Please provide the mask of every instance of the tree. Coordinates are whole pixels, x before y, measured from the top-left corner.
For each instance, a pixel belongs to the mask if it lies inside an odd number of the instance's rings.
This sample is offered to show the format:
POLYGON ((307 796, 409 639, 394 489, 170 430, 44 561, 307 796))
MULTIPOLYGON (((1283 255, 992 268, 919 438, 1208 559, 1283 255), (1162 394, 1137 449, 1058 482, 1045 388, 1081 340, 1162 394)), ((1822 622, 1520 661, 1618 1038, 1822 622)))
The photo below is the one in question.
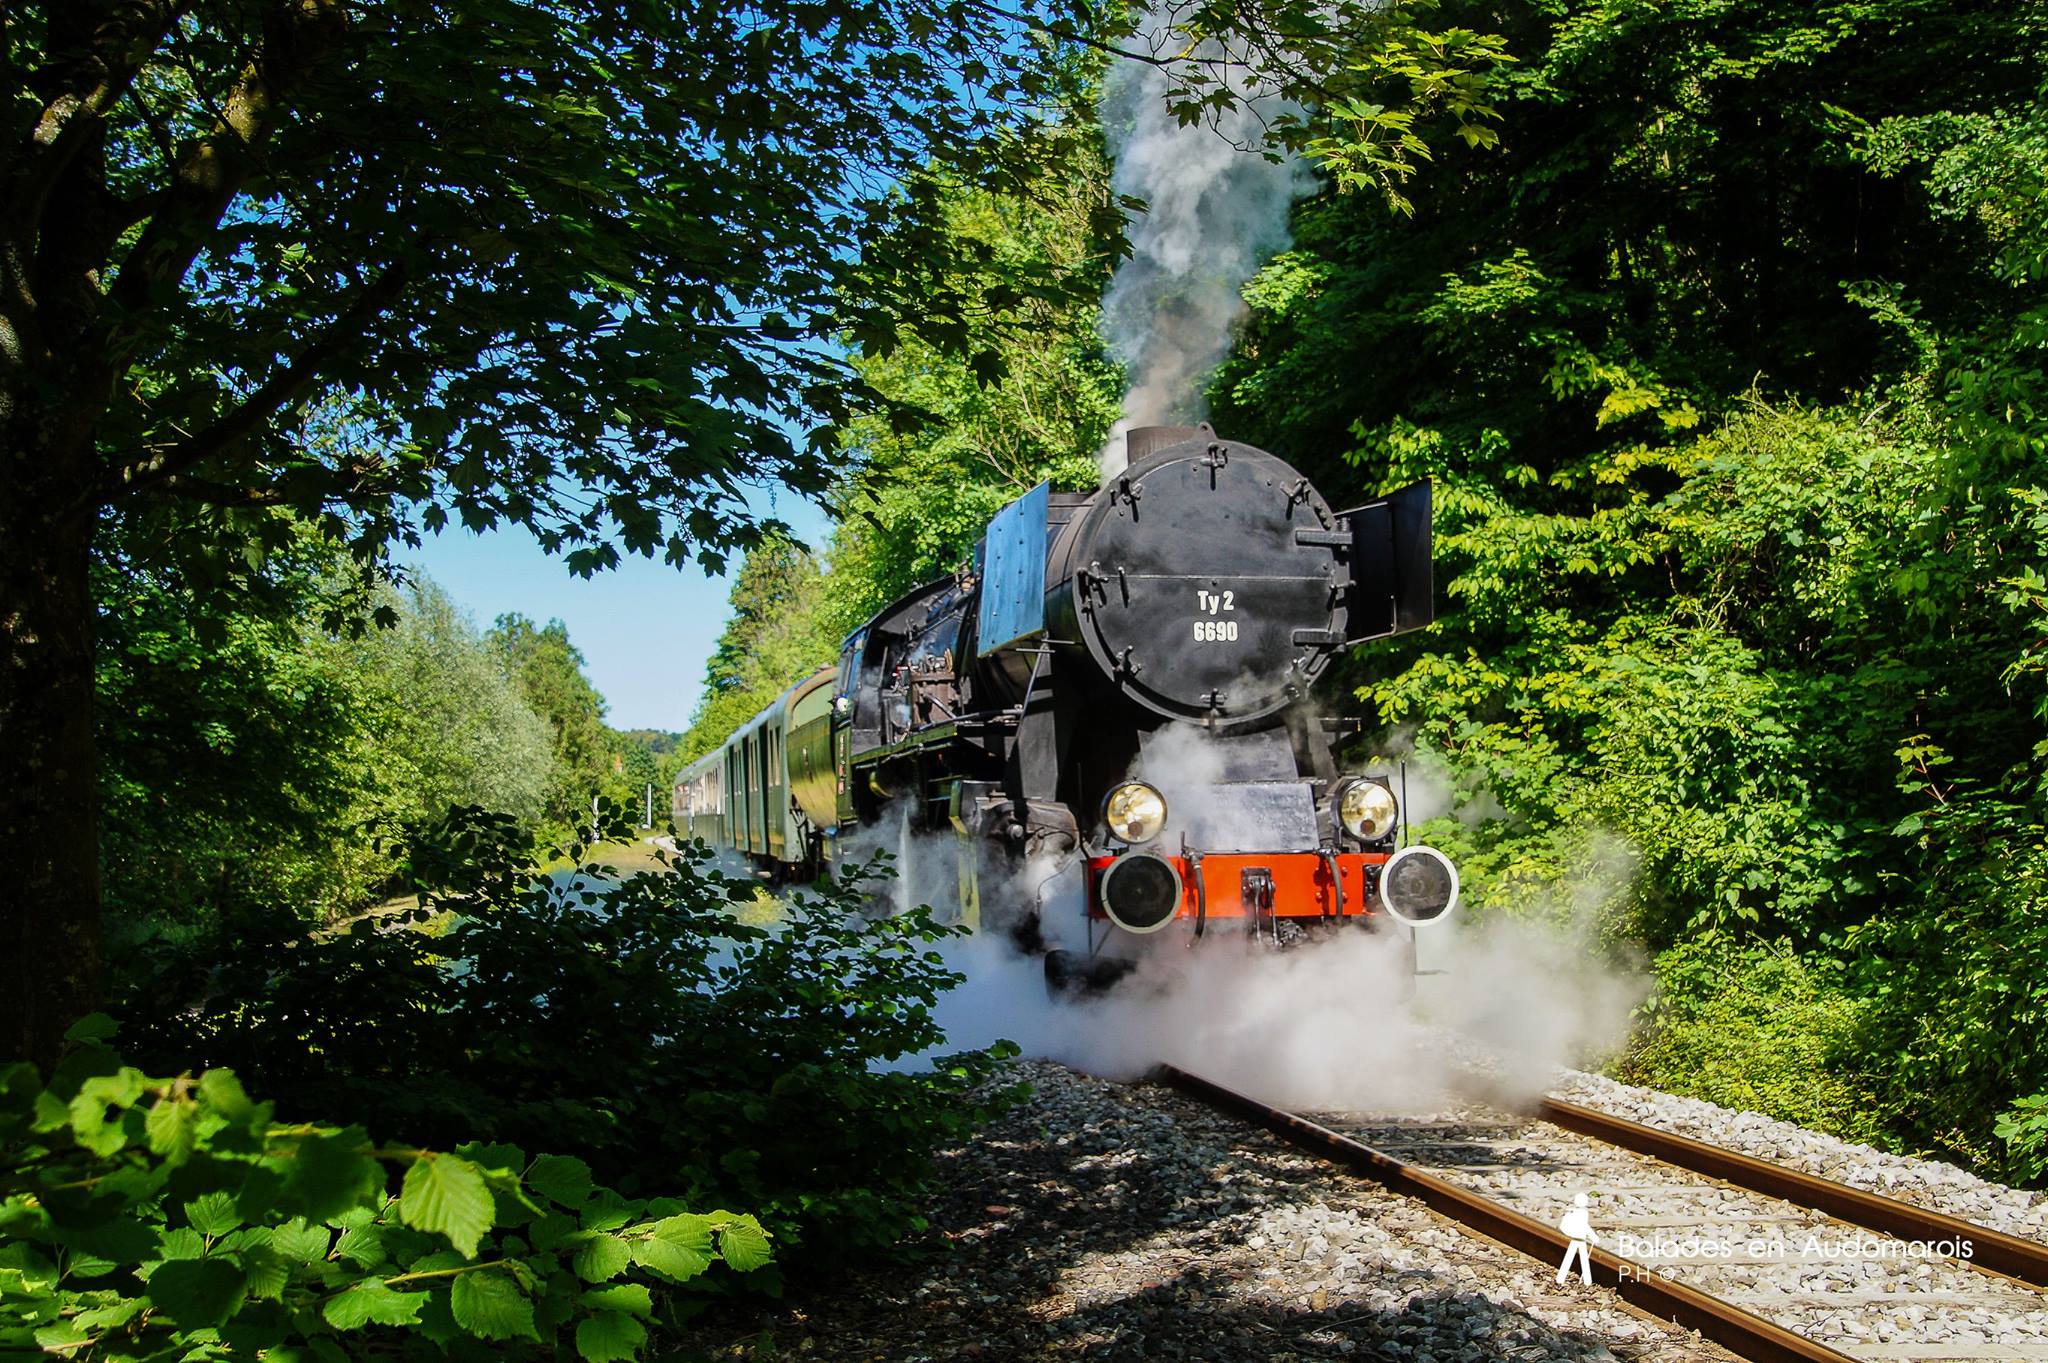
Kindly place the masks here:
POLYGON ((785 537, 776 537, 750 550, 736 575, 728 598, 733 612, 707 665, 704 691, 679 749, 679 763, 686 763, 711 750, 797 679, 834 658, 839 641, 825 618, 823 578, 818 563, 806 549, 785 537))
POLYGON ((1004 377, 1000 384, 986 384, 969 357, 917 339, 854 361, 864 381, 887 405, 848 422, 843 440, 853 468, 828 494, 835 515, 826 603, 829 631, 843 636, 908 589, 950 571, 968 556, 994 512, 1041 481, 1051 479, 1062 490, 1092 490, 1100 476, 1095 457, 1118 414, 1123 379, 1098 336, 1099 292, 1107 283, 1122 239, 1121 224, 1106 223, 1100 207, 1112 201, 1107 164, 1093 148, 1066 169, 1070 180, 1045 192, 1018 194, 955 187, 939 198, 941 258, 955 263, 934 287, 971 301, 977 314, 989 319, 989 356, 1004 377), (1014 279, 1093 279, 1094 290, 1078 298, 1042 289, 1018 289, 1014 279), (906 411, 918 415, 914 426, 891 418, 906 411))
POLYGON ((343 666, 318 621, 334 600, 339 564, 314 535, 272 558, 263 573, 224 591, 198 591, 127 555, 121 535, 109 533, 99 547, 98 693, 99 778, 106 818, 100 861, 115 936, 189 932, 219 912, 251 911, 313 917, 353 904, 389 867, 356 831, 370 778, 356 740, 365 726, 359 673, 343 666))
POLYGON ((2007 1139, 2048 1149, 2026 1114, 2048 1087, 2048 931, 2041 563, 2048 475, 2040 282, 2048 275, 2048 131, 2042 117, 2048 7, 1992 4, 1452 0, 1443 21, 1498 27, 1516 59, 1488 82, 1502 116, 1497 147, 1465 148, 1428 118, 1412 126, 1442 153, 1408 185, 1409 215, 1326 194, 1297 213, 1296 247, 1252 282, 1250 325, 1212 388, 1220 425, 1281 452, 1347 501, 1426 475, 1435 478, 1437 571, 1448 605, 1433 629, 1361 650, 1345 664, 1357 699, 1487 797, 1428 830, 1456 853, 1474 903, 1538 910, 1598 900, 1608 929, 1659 950, 1667 1040, 1644 1050, 1645 1063, 1704 1066, 1642 1077, 1745 1104, 1730 1069, 1781 1095, 1811 1086, 1787 1066, 1827 1062, 1833 1109, 1918 1150, 1943 1149, 1996 1171, 1993 1117, 2011 1103, 2007 1139), (1730 1049, 1718 1023, 1765 1007, 1813 1022, 1805 1047, 1730 1049))
POLYGON ((476 806, 507 816, 530 828, 542 815, 555 777, 549 721, 529 703, 518 680, 506 672, 499 654, 441 588, 425 579, 416 581, 397 605, 397 624, 338 645, 341 663, 357 680, 365 712, 352 746, 357 760, 374 779, 375 821, 393 837, 445 818, 453 808, 476 806))
POLYGON ((471 624, 436 585, 422 577, 406 592, 387 587, 378 594, 394 623, 350 637, 330 635, 319 622, 346 588, 338 553, 310 534, 238 591, 204 593, 177 587, 103 545, 98 718, 107 831, 100 855, 113 938, 183 937, 224 920, 266 919, 288 932, 370 903, 393 882, 404 837, 456 806, 473 804, 510 816, 531 832, 556 781, 552 732, 471 624))
POLYGON ((1836 400, 1902 361, 1903 335, 1864 284, 1907 287, 1926 322, 1963 324, 1994 290, 1968 222, 1933 214, 1910 182, 1874 166, 1866 134, 1888 115, 1979 114, 2034 99, 2048 23, 2040 4, 1806 3, 1802 0, 1640 6, 1620 0, 1449 1, 1440 17, 1499 28, 1517 59, 1490 80, 1502 118, 1497 146, 1464 147, 1446 120, 1416 126, 1440 152, 1411 191, 1413 217, 1390 215, 1368 197, 1325 195, 1297 214, 1297 250, 1254 282, 1248 339, 1216 381, 1218 419, 1261 424, 1321 477, 1340 478, 1345 454, 1364 445, 1381 461, 1404 423, 1441 434, 1448 456, 1482 471, 1521 465, 1525 500, 1548 509, 1587 505, 1597 492, 1584 464, 1593 454, 1658 442, 1736 404, 1753 383, 1769 394, 1836 400))
POLYGON ((566 626, 558 619, 541 628, 524 616, 514 613, 500 616, 485 639, 505 673, 513 678, 529 705, 548 722, 553 731, 552 775, 545 803, 546 817, 567 823, 588 812, 592 793, 613 781, 615 759, 620 753, 619 738, 604 723, 606 702, 583 671, 584 657, 569 640, 566 626))

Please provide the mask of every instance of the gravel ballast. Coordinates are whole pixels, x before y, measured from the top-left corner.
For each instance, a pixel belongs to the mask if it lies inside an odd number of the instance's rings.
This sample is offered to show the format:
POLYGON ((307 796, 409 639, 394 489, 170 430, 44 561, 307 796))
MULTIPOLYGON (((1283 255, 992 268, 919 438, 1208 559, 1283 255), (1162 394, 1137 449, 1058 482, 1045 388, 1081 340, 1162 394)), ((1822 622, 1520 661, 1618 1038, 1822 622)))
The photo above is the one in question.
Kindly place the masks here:
POLYGON ((1399 1363, 1479 1363, 1483 1360, 1726 1360, 1730 1355, 1685 1331, 1635 1312, 1607 1290, 1554 1282, 1554 1269, 1468 1232, 1422 1206, 1290 1149, 1275 1138, 1156 1085, 1110 1084, 1046 1062, 1020 1062, 1013 1073, 1033 1086, 1032 1098, 941 1159, 942 1184, 919 1265, 868 1272, 800 1296, 769 1316, 698 1337, 717 1356, 927 1363, 969 1359, 1395 1360, 1399 1363))
POLYGON ((1850 1355, 1923 1359, 2048 1358, 2048 1299, 2032 1288, 1972 1269, 1951 1250, 1876 1235, 1791 1203, 1735 1187, 1534 1119, 1515 1120, 1503 1111, 1453 1105, 1441 1113, 1390 1120, 1329 1113, 1316 1119, 1545 1224, 1557 1224, 1580 1194, 1588 1197, 1588 1215, 1604 1249, 1850 1355))
POLYGON ((1889 1153, 1749 1112, 1736 1111, 1712 1103, 1625 1084, 1583 1071, 1564 1071, 1552 1092, 1556 1097, 1980 1224, 2006 1233, 2048 1242, 2048 1193, 2032 1192, 1980 1179, 1953 1165, 1889 1153))

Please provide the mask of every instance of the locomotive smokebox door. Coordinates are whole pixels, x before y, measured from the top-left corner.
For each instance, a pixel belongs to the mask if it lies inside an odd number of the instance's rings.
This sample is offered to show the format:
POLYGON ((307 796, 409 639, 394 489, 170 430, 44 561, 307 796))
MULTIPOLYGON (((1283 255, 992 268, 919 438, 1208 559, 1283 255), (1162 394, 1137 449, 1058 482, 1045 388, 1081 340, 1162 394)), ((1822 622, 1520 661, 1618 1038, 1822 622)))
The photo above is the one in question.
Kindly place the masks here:
POLYGON ((1281 460, 1253 447, 1201 433, 1150 451, 1104 485, 1062 546, 1080 633, 1098 668, 1123 695, 1158 716, 1235 727, 1265 719, 1305 696, 1341 636, 1342 571, 1331 541, 1341 533, 1337 519, 1309 481, 1281 460))

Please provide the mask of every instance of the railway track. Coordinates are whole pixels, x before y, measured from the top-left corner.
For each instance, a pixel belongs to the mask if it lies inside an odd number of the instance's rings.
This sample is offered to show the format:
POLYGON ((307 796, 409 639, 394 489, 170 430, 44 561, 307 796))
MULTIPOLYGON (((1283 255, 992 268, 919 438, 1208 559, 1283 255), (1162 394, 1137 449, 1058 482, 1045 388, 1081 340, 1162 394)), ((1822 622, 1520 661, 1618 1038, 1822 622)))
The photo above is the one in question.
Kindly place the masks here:
POLYGON ((1430 1207, 1478 1233, 1554 1265, 1563 1260, 1569 1241, 1556 1224, 1583 1192, 1597 1240, 1590 1253, 1593 1279, 1642 1311, 1686 1326, 1755 1363, 1870 1363, 2048 1359, 2048 1246, 1568 1103, 1545 1099, 1532 1114, 1476 1103, 1425 1119, 1286 1112, 1169 1065, 1160 1076, 1184 1093, 1237 1115, 1430 1207))

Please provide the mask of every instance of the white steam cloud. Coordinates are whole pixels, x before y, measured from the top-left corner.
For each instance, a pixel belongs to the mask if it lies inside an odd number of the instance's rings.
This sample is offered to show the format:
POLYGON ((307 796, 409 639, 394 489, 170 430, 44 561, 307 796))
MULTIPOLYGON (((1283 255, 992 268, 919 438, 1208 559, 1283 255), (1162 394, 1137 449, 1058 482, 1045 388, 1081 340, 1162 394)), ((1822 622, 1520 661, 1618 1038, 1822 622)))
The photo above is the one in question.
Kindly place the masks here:
MULTIPOLYGON (((1193 423, 1206 415, 1201 383, 1229 351, 1233 325, 1243 309, 1241 288, 1266 260, 1289 244, 1289 210, 1294 199, 1313 188, 1313 174, 1295 158, 1269 159, 1264 146, 1269 127, 1289 110, 1279 94, 1228 73, 1224 77, 1235 98, 1231 107, 1184 126, 1168 104, 1171 72, 1144 62, 1126 59, 1112 66, 1102 101, 1103 122, 1112 142, 1115 192, 1145 199, 1150 208, 1127 226, 1133 254, 1118 268, 1105 295, 1101 330, 1131 376, 1122 416, 1100 455, 1106 473, 1116 473, 1124 463, 1124 433, 1133 426, 1193 423)), ((1170 0, 1149 10, 1133 41, 1156 56, 1175 55, 1178 45, 1170 0)), ((1242 67, 1218 62, 1226 53, 1210 43, 1187 56, 1219 73, 1242 72, 1242 67)))
MULTIPOLYGON (((1040 858, 1000 883, 982 882, 982 931, 944 946, 943 955, 966 979, 937 1005, 949 1052, 1013 1040, 1029 1056, 1053 1059, 1108 1078, 1132 1079, 1167 1061, 1270 1102, 1295 1108, 1424 1113, 1477 1081, 1496 1102, 1530 1099, 1554 1086, 1559 1068, 1597 1062, 1621 1046, 1648 983, 1637 963, 1613 960, 1601 939, 1608 906, 1635 871, 1626 847, 1610 846, 1549 902, 1522 905, 1520 917, 1482 915, 1463 905, 1450 921, 1414 932, 1415 975, 1406 930, 1375 932, 1352 927, 1282 948, 1251 940, 1234 920, 1214 920, 1200 942, 1177 929, 1141 940, 1087 919, 1078 864, 1040 858), (1041 957, 1023 954, 1003 927, 1006 914, 1039 910, 1045 944, 1086 955, 1090 946, 1138 960, 1134 972, 1101 997, 1049 996, 1041 957)), ((943 920, 956 915, 957 844, 948 834, 909 835, 887 820, 878 841, 898 855, 895 903, 933 903, 943 920)))
POLYGON ((968 981, 940 1001, 938 1016, 955 1050, 1011 1039, 1028 1055, 1051 1058, 1112 1079, 1136 1078, 1165 1061, 1272 1103, 1297 1108, 1424 1112, 1477 1078, 1502 1102, 1531 1098, 1551 1088, 1561 1067, 1599 1058, 1618 1046, 1645 988, 1638 974, 1601 963, 1586 934, 1522 920, 1456 921, 1416 936, 1426 974, 1411 978, 1405 940, 1394 932, 1344 931, 1310 944, 1274 950, 1225 927, 1194 946, 1174 941, 1146 954, 1136 972, 1100 998, 1053 1000, 1045 993, 1040 964, 986 934, 958 943, 946 954, 968 981))

